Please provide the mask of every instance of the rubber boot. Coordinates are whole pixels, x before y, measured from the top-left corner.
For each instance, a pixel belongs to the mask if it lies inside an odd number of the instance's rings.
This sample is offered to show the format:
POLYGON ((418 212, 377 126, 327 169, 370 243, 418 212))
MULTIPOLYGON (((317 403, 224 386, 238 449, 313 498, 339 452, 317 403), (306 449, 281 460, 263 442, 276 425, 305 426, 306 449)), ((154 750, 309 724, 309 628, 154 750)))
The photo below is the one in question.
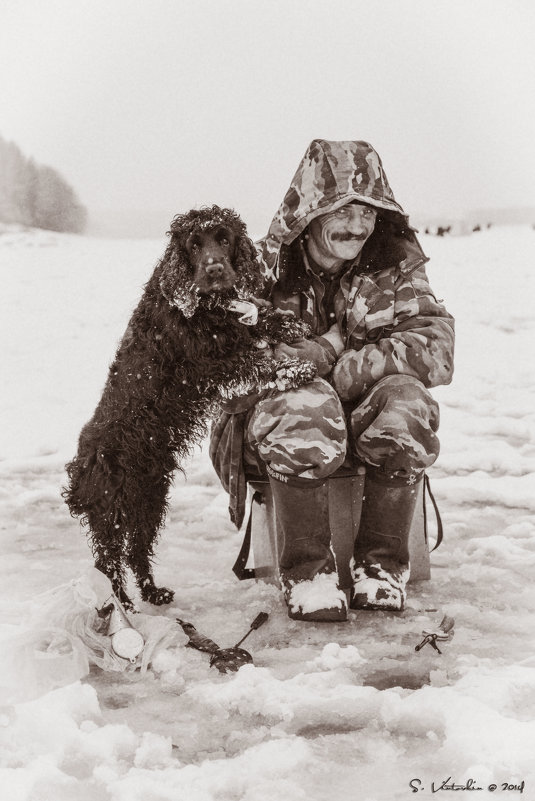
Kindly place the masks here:
POLYGON ((423 473, 411 484, 403 483, 385 478, 378 479, 377 473, 369 471, 365 479, 361 519, 351 569, 353 584, 351 608, 402 611, 406 600, 406 586, 410 573, 408 542, 420 482, 423 477, 423 473))
POLYGON ((328 488, 326 483, 309 485, 303 479, 298 487, 283 480, 275 479, 271 472, 269 480, 279 527, 283 534, 283 546, 279 561, 279 570, 289 617, 294 620, 317 621, 345 621, 347 617, 347 604, 346 595, 339 587, 334 556, 330 547, 331 537, 329 523, 328 488))

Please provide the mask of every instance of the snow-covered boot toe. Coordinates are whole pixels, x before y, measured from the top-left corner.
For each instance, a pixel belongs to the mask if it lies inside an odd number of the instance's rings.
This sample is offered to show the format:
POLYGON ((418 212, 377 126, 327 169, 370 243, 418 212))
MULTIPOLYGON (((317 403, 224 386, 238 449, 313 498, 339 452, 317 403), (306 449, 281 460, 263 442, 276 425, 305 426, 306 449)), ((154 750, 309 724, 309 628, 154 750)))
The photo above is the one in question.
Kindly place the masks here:
POLYGON ((394 611, 403 611, 406 599, 406 586, 409 576, 409 564, 404 570, 401 566, 389 571, 379 564, 357 564, 352 559, 351 570, 353 582, 353 587, 351 603, 351 609, 370 609, 394 611))
POLYGON ((303 621, 334 622, 343 622, 347 620, 347 602, 345 592, 340 589, 338 583, 338 576, 336 572, 323 573, 318 573, 311 579, 292 579, 281 576, 284 588, 284 595, 288 610, 288 615, 291 619, 303 621))

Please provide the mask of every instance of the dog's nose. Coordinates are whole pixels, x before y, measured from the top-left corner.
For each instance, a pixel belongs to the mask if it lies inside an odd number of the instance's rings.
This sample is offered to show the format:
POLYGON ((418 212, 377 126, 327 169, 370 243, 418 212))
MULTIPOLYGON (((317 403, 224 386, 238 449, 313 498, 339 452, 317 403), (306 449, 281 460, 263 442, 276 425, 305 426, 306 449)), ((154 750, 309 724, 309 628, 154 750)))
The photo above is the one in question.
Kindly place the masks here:
POLYGON ((211 277, 215 277, 220 276, 223 272, 223 265, 219 262, 214 262, 210 261, 205 267, 205 271, 207 275, 211 277))

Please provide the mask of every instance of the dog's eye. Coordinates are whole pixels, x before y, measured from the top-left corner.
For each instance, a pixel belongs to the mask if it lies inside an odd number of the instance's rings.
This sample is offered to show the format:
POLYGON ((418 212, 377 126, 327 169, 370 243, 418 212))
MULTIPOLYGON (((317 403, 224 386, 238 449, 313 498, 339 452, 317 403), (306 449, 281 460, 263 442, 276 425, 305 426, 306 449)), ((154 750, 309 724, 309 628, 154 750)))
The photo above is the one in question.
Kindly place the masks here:
POLYGON ((197 237, 193 237, 187 241, 186 246, 187 249, 192 252, 198 250, 201 245, 201 240, 197 237))
POLYGON ((230 235, 229 231, 224 228, 220 228, 215 235, 218 243, 222 246, 226 247, 230 245, 230 235))

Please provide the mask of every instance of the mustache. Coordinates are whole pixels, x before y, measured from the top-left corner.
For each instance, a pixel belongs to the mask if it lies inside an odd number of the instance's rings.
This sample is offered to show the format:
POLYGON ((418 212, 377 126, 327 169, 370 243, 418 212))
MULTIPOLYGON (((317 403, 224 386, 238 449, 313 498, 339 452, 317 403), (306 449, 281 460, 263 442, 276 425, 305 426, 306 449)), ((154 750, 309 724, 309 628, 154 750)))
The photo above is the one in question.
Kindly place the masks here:
POLYGON ((367 235, 365 234, 354 235, 349 233, 339 233, 335 232, 331 234, 331 240, 344 241, 352 241, 354 240, 363 241, 367 239, 367 235))

